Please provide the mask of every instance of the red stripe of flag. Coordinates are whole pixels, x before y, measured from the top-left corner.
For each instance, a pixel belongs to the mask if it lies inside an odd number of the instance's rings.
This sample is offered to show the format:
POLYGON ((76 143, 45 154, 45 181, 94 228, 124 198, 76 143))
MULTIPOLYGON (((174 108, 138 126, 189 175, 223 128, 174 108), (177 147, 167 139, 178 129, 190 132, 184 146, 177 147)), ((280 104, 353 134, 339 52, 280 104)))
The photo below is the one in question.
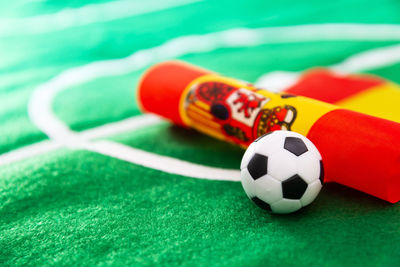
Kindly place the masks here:
POLYGON ((313 69, 305 73, 295 85, 285 90, 285 92, 296 95, 304 96, 326 102, 332 104, 356 94, 386 82, 384 80, 374 76, 366 75, 342 75, 326 69, 320 68, 317 69, 313 69))

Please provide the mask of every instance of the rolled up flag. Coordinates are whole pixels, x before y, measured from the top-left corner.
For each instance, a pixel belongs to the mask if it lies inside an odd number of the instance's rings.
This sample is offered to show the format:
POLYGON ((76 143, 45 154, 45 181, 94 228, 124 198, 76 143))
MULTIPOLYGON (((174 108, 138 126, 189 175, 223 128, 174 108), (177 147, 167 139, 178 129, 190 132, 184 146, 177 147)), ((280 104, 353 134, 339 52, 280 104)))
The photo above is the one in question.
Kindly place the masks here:
POLYGON ((400 201, 400 123, 341 108, 335 105, 290 93, 274 93, 262 88, 258 88, 249 83, 221 76, 212 72, 179 61, 170 61, 155 65, 144 74, 138 86, 138 101, 143 111, 155 113, 179 125, 193 128, 208 135, 246 147, 258 137, 275 130, 288 130, 297 132, 306 136, 317 146, 324 160, 325 172, 325 181, 340 183, 393 203, 400 201))

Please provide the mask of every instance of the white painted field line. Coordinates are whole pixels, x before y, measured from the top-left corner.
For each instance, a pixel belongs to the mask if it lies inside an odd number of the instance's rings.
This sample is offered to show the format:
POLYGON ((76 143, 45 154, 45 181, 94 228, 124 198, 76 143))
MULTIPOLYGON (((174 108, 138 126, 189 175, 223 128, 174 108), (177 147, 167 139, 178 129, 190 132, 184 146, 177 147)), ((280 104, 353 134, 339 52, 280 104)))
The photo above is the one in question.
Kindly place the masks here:
MULTIPOLYGON (((146 114, 126 119, 122 121, 111 123, 81 132, 75 135, 76 141, 72 147, 76 149, 84 149, 117 158, 124 161, 166 172, 196 178, 232 181, 238 181, 240 178, 240 171, 213 167, 209 167, 145 151, 110 141, 95 141, 89 142, 89 139, 100 138, 143 128, 159 124, 163 121, 155 115, 146 114)), ((18 149, 0 156, 0 166, 7 164, 29 157, 37 156, 65 146, 65 144, 51 140, 47 140, 22 148, 18 149)))
POLYGON ((0 155, 0 166, 8 164, 22 160, 28 158, 34 157, 39 155, 44 154, 62 147, 62 144, 56 142, 51 140, 46 140, 37 143, 20 148, 0 155))
POLYGON ((195 178, 216 180, 233 181, 240 181, 240 170, 232 170, 206 166, 185 161, 178 159, 160 155, 130 147, 116 142, 102 140, 102 141, 87 143, 80 148, 95 152, 135 164, 169 173, 195 178))
POLYGON ((115 135, 120 133, 124 133, 159 124, 163 122, 157 115, 145 114, 133 117, 116 122, 109 123, 105 125, 100 126, 77 133, 73 135, 75 144, 67 144, 64 142, 57 142, 53 140, 46 140, 30 145, 5 153, 0 155, 0 166, 18 161, 27 158, 41 155, 62 147, 68 146, 70 145, 76 148, 85 143, 93 139, 102 138, 115 135))
POLYGON ((161 118, 155 115, 149 114, 143 114, 116 122, 109 123, 98 127, 86 130, 76 134, 81 138, 85 140, 91 140, 104 137, 113 136, 120 133, 124 133, 159 124, 165 121, 161 119, 161 118))
POLYGON ((111 21, 124 18, 136 16, 169 9, 202 1, 203 0, 175 0, 171 1, 157 0, 138 1, 122 0, 117 1, 113 1, 97 4, 90 4, 77 8, 67 8, 56 13, 40 15, 32 17, 13 19, 6 19, 0 20, 0 36, 27 35, 31 35, 52 32, 74 27, 82 26, 97 23, 111 21))
POLYGON ((330 67, 332 70, 340 72, 348 73, 364 71, 375 69, 392 65, 396 63, 400 62, 400 44, 390 46, 382 47, 369 50, 351 56, 342 62, 331 66, 330 67))
POLYGON ((270 91, 275 92, 280 92, 296 84, 299 80, 301 76, 301 72, 288 71, 284 71, 278 70, 280 71, 275 71, 269 72, 260 76, 255 83, 255 86, 260 88, 264 88, 270 91))

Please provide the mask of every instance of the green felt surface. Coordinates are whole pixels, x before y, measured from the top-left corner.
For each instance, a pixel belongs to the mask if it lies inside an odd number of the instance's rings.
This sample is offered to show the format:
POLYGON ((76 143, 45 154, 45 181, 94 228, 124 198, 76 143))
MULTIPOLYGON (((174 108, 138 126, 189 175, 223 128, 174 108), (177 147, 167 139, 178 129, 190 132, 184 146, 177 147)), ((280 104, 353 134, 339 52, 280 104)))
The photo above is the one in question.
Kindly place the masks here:
MULTIPOLYGON (((106 125, 116 128, 118 123, 129 118, 142 118, 135 99, 136 84, 144 70, 151 64, 164 60, 163 55, 152 53, 152 60, 143 65, 116 73, 112 73, 118 60, 177 38, 213 33, 233 29, 256 29, 282 26, 338 24, 355 23, 366 26, 382 25, 394 32, 400 21, 400 4, 396 1, 275 1, 127 1, 40 1, 19 0, 0 2, 0 266, 78 265, 122 265, 282 266, 398 266, 400 262, 400 207, 335 184, 325 185, 316 201, 306 208, 292 215, 279 216, 266 213, 250 203, 239 182, 199 179, 165 172, 84 149, 76 138, 78 133, 87 133, 106 125), (44 116, 35 117, 29 108, 36 92, 55 79, 73 72, 65 82, 72 83, 56 93, 50 104, 50 113, 72 131, 72 135, 51 136, 48 131, 56 127, 51 120, 39 126, 37 120, 48 119, 44 116), (82 10, 89 10, 85 16, 93 15, 90 23, 82 23, 82 10), (61 27, 56 14, 64 14, 69 22, 61 27), (93 64, 110 64, 103 70, 94 69, 93 64), (122 3, 129 12, 111 8, 122 3)), ((315 66, 328 66, 340 63, 353 56, 398 45, 400 32, 397 28, 397 35, 373 40, 336 38, 324 40, 322 32, 306 33, 313 36, 313 40, 304 40, 305 33, 296 40, 284 41, 285 29, 271 37, 282 41, 249 46, 231 47, 220 45, 199 52, 179 53, 194 44, 192 40, 170 57, 181 59, 230 76, 254 82, 266 73, 274 71, 299 72, 315 66)), ((238 170, 243 150, 187 129, 182 129, 165 122, 157 122, 149 125, 107 134, 84 141, 92 144, 103 139, 126 147, 205 166, 238 170)), ((400 83, 400 64, 393 60, 386 64, 374 66, 361 71, 378 75, 400 83)), ((132 64, 139 64, 137 59, 132 64)))
POLYGON ((220 265, 295 265, 326 264, 333 265, 342 263, 359 265, 360 260, 368 257, 370 265, 393 264, 400 260, 396 245, 399 241, 397 220, 387 219, 393 216, 393 207, 357 192, 334 185, 326 186, 317 202, 301 212, 288 216, 274 216, 254 207, 247 199, 239 183, 199 180, 172 175, 136 166, 90 152, 63 150, 20 164, 19 169, 23 174, 17 177, 2 171, 2 237, 0 244, 2 259, 6 264, 37 265, 58 263, 91 265, 101 263, 128 264, 203 264, 212 263, 220 265))

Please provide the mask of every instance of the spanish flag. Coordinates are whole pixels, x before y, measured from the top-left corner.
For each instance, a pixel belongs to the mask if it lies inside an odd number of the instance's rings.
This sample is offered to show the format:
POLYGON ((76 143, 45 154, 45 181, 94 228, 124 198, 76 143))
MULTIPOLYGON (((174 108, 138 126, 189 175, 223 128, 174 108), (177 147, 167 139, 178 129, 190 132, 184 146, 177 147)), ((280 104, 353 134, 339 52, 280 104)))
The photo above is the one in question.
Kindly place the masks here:
POLYGON ((291 130, 307 136, 318 148, 324 160, 326 181, 335 182, 351 187, 393 203, 400 200, 400 111, 395 108, 394 98, 400 99, 397 86, 377 77, 351 75, 345 76, 321 69, 310 70, 294 85, 281 93, 274 93, 262 88, 258 88, 246 82, 226 77, 182 62, 172 61, 158 64, 149 69, 143 76, 138 86, 138 100, 143 111, 156 113, 181 126, 194 128, 206 134, 238 145, 245 148, 254 140, 265 133, 276 130, 291 130))

